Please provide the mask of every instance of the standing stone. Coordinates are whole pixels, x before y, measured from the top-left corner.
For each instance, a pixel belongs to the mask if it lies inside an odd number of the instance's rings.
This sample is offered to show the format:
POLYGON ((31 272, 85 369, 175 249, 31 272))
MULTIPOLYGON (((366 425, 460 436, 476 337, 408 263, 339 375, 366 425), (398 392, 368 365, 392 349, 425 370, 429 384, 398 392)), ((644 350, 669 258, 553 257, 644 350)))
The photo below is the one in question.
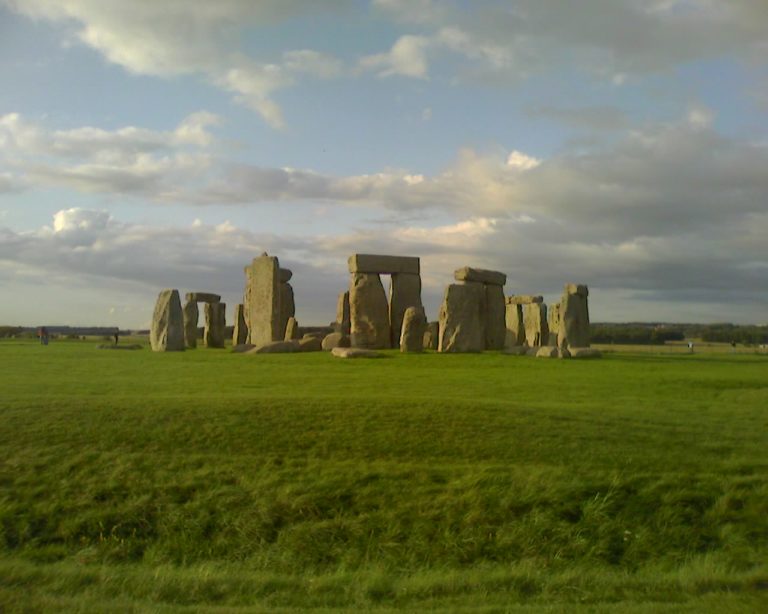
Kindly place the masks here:
POLYGON ((467 282, 463 284, 452 284, 447 287, 440 313, 439 328, 439 352, 482 352, 485 346, 484 314, 485 310, 485 289, 483 284, 478 282, 467 282))
POLYGON ((356 348, 385 349, 391 347, 389 313, 386 294, 378 274, 372 273, 354 273, 351 280, 350 295, 351 343, 356 348))
POLYGON ((351 328, 350 311, 350 294, 348 290, 339 294, 337 305, 337 309, 336 322, 339 326, 339 332, 348 336, 350 333, 351 328))
POLYGON ((506 310, 505 299, 502 286, 497 285, 485 284, 485 305, 486 309, 485 316, 485 347, 489 350, 500 350, 504 348, 506 336, 506 329, 505 314, 506 310))
POLYGON ((549 330, 547 345, 560 347, 558 340, 560 325, 560 303, 556 303, 548 306, 548 315, 547 319, 548 327, 548 332, 549 330))
POLYGON ((561 301, 560 318, 558 333, 558 347, 565 348, 586 348, 590 346, 590 326, 588 308, 588 289, 586 285, 566 284, 561 301))
POLYGON ((150 332, 150 341, 153 351, 181 351, 185 350, 183 315, 179 294, 176 289, 165 289, 160 292, 155 307, 150 332))
POLYGON ((426 327, 423 339, 423 349, 432 350, 437 350, 439 341, 439 323, 435 321, 436 322, 429 322, 426 327))
POLYGON ((235 308, 234 318, 233 337, 232 342, 234 346, 245 344, 247 340, 247 327, 245 323, 244 312, 244 304, 238 304, 235 308))
POLYGON ((300 338, 300 334, 299 327, 298 323, 295 317, 290 317, 286 325, 284 340, 287 341, 296 340, 300 338))
POLYGON ((406 309, 403 320, 401 336, 399 344, 401 352, 421 352, 423 349, 423 339, 427 324, 425 312, 423 306, 411 306, 406 309))
POLYGON ((278 258, 268 256, 265 252, 262 256, 253 259, 252 263, 246 270, 247 285, 245 295, 245 303, 246 321, 248 328, 248 342, 260 346, 284 338, 285 329, 281 327, 281 321, 280 300, 281 296, 280 279, 280 270, 278 258))
POLYGON ((508 348, 522 346, 526 344, 525 328, 523 318, 523 305, 518 303, 511 302, 507 298, 505 319, 506 325, 506 334, 505 347, 508 348))
POLYGON ((225 347, 225 336, 226 320, 225 316, 226 304, 220 302, 218 303, 206 303, 204 310, 205 317, 204 340, 206 347, 213 348, 221 348, 225 347))
POLYGON ((199 310, 196 300, 188 299, 183 308, 183 315, 184 337, 186 348, 193 349, 197 347, 197 341, 199 310))
POLYGON ((421 294, 421 279, 419 274, 397 273, 391 276, 389 311, 392 347, 396 348, 399 346, 404 314, 409 307, 422 307, 421 294))
POLYGON ((527 345, 532 348, 544 345, 548 342, 547 307, 545 303, 529 303, 524 305, 523 312, 523 318, 527 345))
MULTIPOLYGON (((279 326, 281 338, 285 336, 286 328, 288 322, 290 318, 295 316, 295 305, 293 288, 289 283, 285 282, 286 283, 280 283, 280 319, 279 326)), ((286 269, 281 269, 281 273, 285 271, 291 272, 286 269)))

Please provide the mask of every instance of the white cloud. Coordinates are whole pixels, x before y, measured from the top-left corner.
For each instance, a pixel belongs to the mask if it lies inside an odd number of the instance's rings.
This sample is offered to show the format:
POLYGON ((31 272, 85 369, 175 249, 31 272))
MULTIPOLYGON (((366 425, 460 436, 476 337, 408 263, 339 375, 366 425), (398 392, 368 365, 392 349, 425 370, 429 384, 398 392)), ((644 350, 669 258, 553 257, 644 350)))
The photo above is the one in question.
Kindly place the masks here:
POLYGON ((404 35, 397 40, 388 52, 362 57, 359 64, 362 69, 376 71, 380 77, 401 76, 416 78, 427 78, 427 64, 426 51, 430 41, 425 37, 409 35, 404 35))

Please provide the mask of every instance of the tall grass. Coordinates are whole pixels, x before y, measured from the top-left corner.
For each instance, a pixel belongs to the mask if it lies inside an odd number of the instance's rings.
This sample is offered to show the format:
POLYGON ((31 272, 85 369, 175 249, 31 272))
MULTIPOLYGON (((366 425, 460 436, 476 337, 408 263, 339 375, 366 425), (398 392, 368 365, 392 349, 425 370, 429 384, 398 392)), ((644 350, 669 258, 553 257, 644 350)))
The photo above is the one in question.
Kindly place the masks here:
POLYGON ((765 603, 768 586, 768 420, 768 359, 752 355, 610 355, 599 361, 560 361, 498 355, 391 355, 380 361, 342 361, 323 354, 245 356, 205 349, 175 354, 97 351, 88 343, 35 344, 4 342, 0 344, 0 373, 4 373, 0 401, 0 604, 9 609, 125 610, 202 608, 501 609, 568 611, 580 607, 652 611, 662 603, 688 612, 704 609, 752 610, 765 603))

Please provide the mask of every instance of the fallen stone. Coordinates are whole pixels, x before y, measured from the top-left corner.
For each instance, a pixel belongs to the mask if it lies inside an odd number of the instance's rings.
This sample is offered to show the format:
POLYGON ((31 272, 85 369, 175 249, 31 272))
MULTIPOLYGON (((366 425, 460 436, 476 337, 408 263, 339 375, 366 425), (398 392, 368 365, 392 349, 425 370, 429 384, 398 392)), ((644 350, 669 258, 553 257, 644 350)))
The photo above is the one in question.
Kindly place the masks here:
POLYGON ((301 339, 318 339, 322 340, 329 333, 321 331, 313 331, 311 332, 307 332, 302 335, 301 339))
POLYGON ((503 354, 508 355, 522 356, 527 354, 529 348, 526 346, 520 345, 522 346, 514 346, 505 348, 502 352, 503 354))
POLYGON ((340 332, 336 332, 325 336, 322 341, 322 350, 329 351, 337 347, 346 348, 350 347, 350 340, 348 336, 340 332))
POLYGON ((361 348, 357 348, 349 347, 351 348, 336 347, 331 350, 331 355, 340 358, 380 358, 384 356, 380 353, 372 350, 361 348))
POLYGON ((500 350, 505 346, 506 336, 506 329, 505 316, 506 308, 502 286, 497 285, 485 284, 485 349, 490 350, 500 350))
POLYGON ((389 311, 391 338, 391 347, 395 348, 399 347, 404 315, 408 307, 422 307, 421 294, 421 280, 420 275, 401 273, 391 275, 389 306, 389 311))
POLYGON ((558 350, 558 354, 560 358, 571 358, 571 354, 568 348, 559 348, 558 350))
POLYGON ((247 343, 238 344, 233 346, 231 350, 232 353, 245 353, 257 347, 252 344, 247 343))
POLYGON ((183 314, 178 291, 174 289, 164 289, 159 294, 154 311, 150 331, 150 342, 153 351, 183 351, 185 347, 183 320, 183 314))
POLYGON ((439 352, 482 352, 485 346, 485 332, 483 315, 485 311, 485 287, 482 283, 472 282, 467 282, 463 284, 452 284, 447 287, 443 303, 440 310, 439 331, 439 352))
POLYGON ((543 296, 537 295, 513 295, 506 298, 506 303, 511 304, 524 305, 534 303, 543 303, 543 296))
POLYGON ((385 349, 391 347, 389 313, 389 309, 386 295, 378 274, 368 273, 353 273, 350 290, 351 344, 355 348, 385 349))
POLYGON ((188 300, 183 308, 183 322, 185 346, 189 349, 195 349, 197 345, 199 310, 197 302, 195 301, 188 300))
POLYGON ((217 303, 206 303, 204 309, 205 317, 204 340, 206 347, 211 348, 225 348, 225 331, 226 325, 225 316, 226 304, 219 302, 217 303))
POLYGON ((249 354, 287 353, 294 353, 299 351, 299 342, 294 340, 295 341, 273 341, 260 346, 257 346, 245 353, 249 354))
POLYGON ((540 347, 530 347, 524 346, 527 348, 525 354, 528 356, 535 357, 539 351, 540 347))
POLYGON ((204 292, 190 292, 185 294, 185 298, 187 302, 217 303, 221 301, 221 296, 217 294, 204 292))
POLYGON ((420 259, 416 257, 395 256, 387 255, 355 254, 349 257, 348 262, 349 272, 353 274, 357 273, 382 274, 392 274, 403 273, 420 275, 420 259))
POLYGON ((322 339, 317 337, 305 337, 298 342, 299 350, 301 352, 307 352, 322 351, 322 339))
POLYGON ((401 352, 419 352, 423 351, 423 340, 427 325, 425 312, 422 306, 413 306, 407 308, 404 315, 403 320, 401 335, 399 342, 401 352))
POLYGON ((572 358, 579 359, 594 358, 598 358, 602 357, 602 352, 594 348, 588 347, 569 347, 568 349, 572 358))
POLYGON ((553 346, 542 346, 537 349, 535 356, 538 357, 554 358, 559 357, 559 352, 557 347, 553 346))
POLYGON ((496 271, 468 267, 464 267, 454 271, 454 277, 456 281, 464 282, 468 281, 500 286, 505 286, 507 277, 506 274, 496 271))

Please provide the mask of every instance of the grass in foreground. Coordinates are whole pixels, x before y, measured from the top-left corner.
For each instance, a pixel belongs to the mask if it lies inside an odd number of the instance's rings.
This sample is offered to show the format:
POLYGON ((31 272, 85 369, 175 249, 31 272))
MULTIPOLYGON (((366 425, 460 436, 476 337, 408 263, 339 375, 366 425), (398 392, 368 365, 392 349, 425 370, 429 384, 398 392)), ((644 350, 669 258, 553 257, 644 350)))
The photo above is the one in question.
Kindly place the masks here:
POLYGON ((616 609, 631 611, 756 611, 768 604, 768 430, 768 360, 763 356, 615 354, 598 361, 559 361, 497 355, 398 355, 375 361, 341 361, 324 354, 244 356, 206 349, 176 354, 96 351, 90 343, 36 344, 0 342, 0 370, 4 375, 0 412, 0 606, 7 610, 158 611, 265 609, 449 609, 558 611, 616 609))

